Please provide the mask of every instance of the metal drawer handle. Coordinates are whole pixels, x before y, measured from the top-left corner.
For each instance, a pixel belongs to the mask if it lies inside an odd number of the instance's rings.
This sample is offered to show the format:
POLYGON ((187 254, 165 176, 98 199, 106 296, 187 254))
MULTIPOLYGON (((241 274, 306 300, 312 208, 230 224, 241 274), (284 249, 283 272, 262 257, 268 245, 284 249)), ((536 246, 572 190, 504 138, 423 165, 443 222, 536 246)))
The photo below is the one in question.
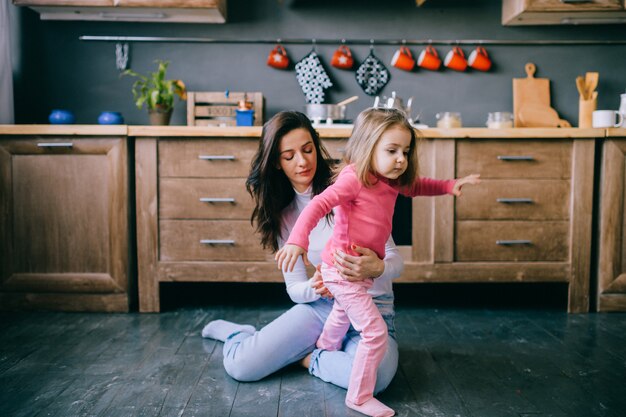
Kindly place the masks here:
POLYGON ((498 155, 497 158, 498 160, 507 161, 534 161, 534 157, 526 155, 517 156, 515 155, 498 155))
POLYGON ((235 156, 233 155, 199 155, 198 158, 202 160, 231 160, 231 161, 235 160, 235 156))
POLYGON ((506 246, 517 245, 531 245, 533 241, 529 240, 496 240, 496 245, 506 246))
POLYGON ((38 143, 37 146, 40 147, 51 147, 62 148, 60 147, 67 148, 71 148, 73 147, 73 143, 65 142, 67 143, 60 142, 58 143, 38 143))
POLYGON ((201 245, 202 244, 215 245, 235 245, 235 241, 233 240, 225 240, 207 239, 204 239, 200 240, 201 245))
POLYGON ((523 204, 530 204, 534 203, 533 199, 529 198, 497 198, 497 202, 499 203, 510 204, 522 203, 523 204))
POLYGON ((199 198, 199 201, 205 203, 230 203, 234 204, 236 199, 232 198, 199 198))

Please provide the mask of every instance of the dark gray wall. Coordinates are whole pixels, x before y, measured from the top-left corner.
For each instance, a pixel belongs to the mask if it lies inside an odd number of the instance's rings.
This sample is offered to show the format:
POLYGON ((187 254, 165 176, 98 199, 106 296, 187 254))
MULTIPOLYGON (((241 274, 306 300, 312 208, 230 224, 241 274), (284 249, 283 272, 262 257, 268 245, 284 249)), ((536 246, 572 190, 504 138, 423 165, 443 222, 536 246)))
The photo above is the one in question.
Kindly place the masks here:
MULTIPOLYGON (((16 123, 46 123, 51 108, 66 108, 75 111, 78 123, 94 123, 102 110, 121 110, 128 124, 147 124, 147 114, 134 107, 130 90, 133 79, 120 77, 115 65, 114 43, 78 41, 81 35, 160 36, 260 39, 291 38, 404 39, 482 39, 521 40, 626 39, 626 25, 506 27, 500 25, 501 2, 497 0, 454 1, 448 0, 429 0, 423 8, 416 8, 413 0, 315 0, 228 0, 228 23, 223 25, 92 22, 65 22, 43 21, 30 9, 20 9, 15 20, 20 48, 15 53, 16 123)), ((578 98, 574 78, 587 71, 600 71, 599 108, 618 108, 620 94, 626 89, 626 46, 502 46, 487 48, 496 65, 489 73, 457 73, 449 70, 404 72, 390 66, 391 80, 383 92, 388 95, 393 89, 404 97, 415 96, 415 108, 422 110, 422 121, 433 126, 438 111, 460 111, 467 127, 484 126, 488 111, 512 111, 512 78, 524 76, 524 63, 533 62, 539 67, 536 76, 551 79, 552 104, 564 118, 577 125, 578 98)), ((169 77, 183 79, 191 91, 261 91, 266 99, 266 118, 283 109, 302 109, 305 102, 293 71, 274 70, 265 64, 271 45, 177 44, 131 44, 131 68, 140 72, 151 70, 155 59, 171 60, 169 77)), ((335 102, 355 94, 361 99, 349 107, 348 117, 353 118, 359 111, 373 103, 373 98, 364 94, 356 83, 353 72, 341 71, 330 66, 330 57, 338 45, 318 45, 317 48, 335 85, 329 92, 327 102, 335 102)), ((297 61, 311 50, 311 45, 286 45, 291 59, 297 61)), ((388 64, 397 46, 375 46, 375 54, 388 64)), ((171 124, 185 124, 186 105, 178 103, 171 124)), ((368 56, 369 46, 352 46, 352 50, 358 62, 368 56)), ((445 54, 450 47, 437 47, 440 54, 445 54)), ((412 53, 418 54, 422 47, 411 46, 412 53)), ((467 54, 473 48, 463 47, 467 54)))

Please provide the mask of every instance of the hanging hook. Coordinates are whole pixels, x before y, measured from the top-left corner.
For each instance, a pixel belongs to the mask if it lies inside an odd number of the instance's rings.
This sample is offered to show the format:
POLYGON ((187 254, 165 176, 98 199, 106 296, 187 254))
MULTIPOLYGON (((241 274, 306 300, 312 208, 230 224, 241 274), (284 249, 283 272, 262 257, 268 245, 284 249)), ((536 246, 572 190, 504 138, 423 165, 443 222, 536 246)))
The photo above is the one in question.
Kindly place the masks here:
POLYGON ((346 44, 346 39, 344 38, 341 39, 341 44, 344 45, 346 44))
POLYGON ((314 37, 312 40, 312 44, 313 52, 317 52, 316 47, 316 40, 314 37))
POLYGON ((406 39, 402 39, 401 43, 402 43, 403 46, 406 46, 406 39))
POLYGON ((121 43, 117 42, 115 47, 116 63, 116 68, 121 71, 126 70, 128 66, 129 54, 129 43, 121 43))
POLYGON ((373 53, 374 47, 374 39, 370 39, 370 53, 373 53))

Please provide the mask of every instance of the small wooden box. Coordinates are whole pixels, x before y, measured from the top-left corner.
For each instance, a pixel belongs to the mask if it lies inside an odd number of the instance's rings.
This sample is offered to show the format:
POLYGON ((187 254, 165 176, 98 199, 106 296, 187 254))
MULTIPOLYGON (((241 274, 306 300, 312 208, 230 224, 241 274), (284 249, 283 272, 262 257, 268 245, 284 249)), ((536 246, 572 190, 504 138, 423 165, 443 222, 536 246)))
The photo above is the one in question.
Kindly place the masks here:
POLYGON ((239 101, 245 100, 252 103, 254 112, 254 126, 263 126, 263 95, 259 92, 229 92, 227 96, 225 92, 189 92, 187 102, 187 126, 236 126, 236 111, 239 101))

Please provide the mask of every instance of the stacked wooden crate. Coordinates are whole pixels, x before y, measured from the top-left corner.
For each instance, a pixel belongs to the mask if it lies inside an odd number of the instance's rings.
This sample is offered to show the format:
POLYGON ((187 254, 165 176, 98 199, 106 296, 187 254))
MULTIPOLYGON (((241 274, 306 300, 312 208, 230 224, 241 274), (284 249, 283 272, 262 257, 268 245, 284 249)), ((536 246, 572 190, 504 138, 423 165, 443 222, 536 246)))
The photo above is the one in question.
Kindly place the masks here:
POLYGON ((187 102, 187 125, 192 126, 236 126, 236 110, 240 101, 252 102, 254 113, 254 126, 263 126, 263 95, 259 92, 189 92, 187 102))

